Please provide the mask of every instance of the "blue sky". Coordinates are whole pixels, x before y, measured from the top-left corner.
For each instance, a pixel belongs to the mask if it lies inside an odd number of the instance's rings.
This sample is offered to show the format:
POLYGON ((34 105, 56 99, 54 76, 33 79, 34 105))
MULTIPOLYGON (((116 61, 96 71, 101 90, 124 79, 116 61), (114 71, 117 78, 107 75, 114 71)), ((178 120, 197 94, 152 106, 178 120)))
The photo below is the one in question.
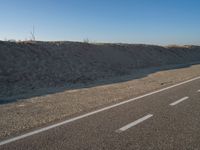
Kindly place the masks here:
POLYGON ((59 40, 82 41, 86 38, 94 42, 116 42, 135 43, 158 44, 162 45, 175 44, 193 44, 200 45, 200 0, 0 0, 0 40, 11 39, 23 40, 30 37, 30 32, 34 24, 35 27, 37 40, 59 40))

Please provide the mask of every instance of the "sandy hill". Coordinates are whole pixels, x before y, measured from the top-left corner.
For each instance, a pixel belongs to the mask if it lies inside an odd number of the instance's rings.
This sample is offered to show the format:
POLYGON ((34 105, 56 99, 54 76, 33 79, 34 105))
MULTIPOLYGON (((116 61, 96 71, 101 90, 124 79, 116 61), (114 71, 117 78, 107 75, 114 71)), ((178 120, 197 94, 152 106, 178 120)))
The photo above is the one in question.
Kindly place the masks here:
POLYGON ((0 98, 11 96, 18 94, 22 94, 34 89, 54 87, 59 87, 70 84, 85 83, 89 83, 101 79, 106 79, 129 74, 134 70, 142 68, 156 67, 173 64, 180 64, 199 61, 200 59, 200 47, 196 46, 173 46, 165 47, 150 45, 113 44, 93 44, 74 42, 4 42, 0 42, 0 98))

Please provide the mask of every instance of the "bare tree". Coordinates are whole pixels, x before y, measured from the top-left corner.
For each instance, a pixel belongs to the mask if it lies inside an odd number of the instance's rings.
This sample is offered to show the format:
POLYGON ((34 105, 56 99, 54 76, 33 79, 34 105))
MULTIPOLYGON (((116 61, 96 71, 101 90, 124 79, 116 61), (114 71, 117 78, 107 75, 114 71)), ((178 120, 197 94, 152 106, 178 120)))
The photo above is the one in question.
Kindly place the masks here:
POLYGON ((31 32, 30 31, 31 37, 31 41, 35 41, 36 40, 35 35, 35 27, 34 24, 31 32))

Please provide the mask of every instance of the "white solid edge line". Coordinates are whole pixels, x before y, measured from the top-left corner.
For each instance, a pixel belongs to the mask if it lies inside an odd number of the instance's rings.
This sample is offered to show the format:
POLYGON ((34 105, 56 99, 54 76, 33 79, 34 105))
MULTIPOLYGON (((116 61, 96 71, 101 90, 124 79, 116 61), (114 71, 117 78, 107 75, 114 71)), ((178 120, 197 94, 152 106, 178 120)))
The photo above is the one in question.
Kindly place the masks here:
POLYGON ((184 97, 170 104, 170 106, 174 106, 188 99, 190 97, 184 97))
POLYGON ((124 126, 117 130, 115 131, 118 133, 120 133, 127 130, 128 129, 139 124, 140 123, 141 123, 150 118, 153 117, 153 114, 149 114, 139 119, 124 126))
POLYGON ((113 105, 105 107, 101 109, 99 109, 95 111, 90 112, 83 115, 78 116, 61 122, 56 124, 41 128, 31 132, 8 139, 0 142, 0 146, 3 145, 19 140, 36 134, 49 130, 53 128, 55 128, 62 125, 67 124, 71 122, 73 122, 80 119, 93 115, 103 111, 108 110, 115 107, 131 102, 148 96, 164 91, 181 85, 194 81, 200 79, 200 76, 197 77, 183 82, 164 88, 141 96, 136 97, 132 99, 127 100, 113 105))

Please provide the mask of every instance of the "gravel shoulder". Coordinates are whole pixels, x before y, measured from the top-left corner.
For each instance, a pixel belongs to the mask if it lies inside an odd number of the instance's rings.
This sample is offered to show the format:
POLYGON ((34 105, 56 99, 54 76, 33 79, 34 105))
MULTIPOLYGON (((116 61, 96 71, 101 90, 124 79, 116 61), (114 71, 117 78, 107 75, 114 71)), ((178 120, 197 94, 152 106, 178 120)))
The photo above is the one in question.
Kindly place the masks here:
MULTIPOLYGON (((200 75, 200 65, 191 65, 193 66, 178 69, 174 69, 156 72, 140 78, 132 80, 128 80, 128 76, 123 78, 127 78, 127 81, 105 85, 97 86, 86 88, 71 90, 66 90, 66 91, 53 94, 26 99, 13 103, 8 104, 0 105, 0 139, 1 139, 34 129, 34 128, 44 126, 51 123, 68 118, 74 115, 80 114, 91 110, 100 107, 114 103, 132 98, 142 94, 174 84, 183 81, 196 77, 200 75)), ((145 70, 138 72, 138 74, 145 72, 145 70)))

